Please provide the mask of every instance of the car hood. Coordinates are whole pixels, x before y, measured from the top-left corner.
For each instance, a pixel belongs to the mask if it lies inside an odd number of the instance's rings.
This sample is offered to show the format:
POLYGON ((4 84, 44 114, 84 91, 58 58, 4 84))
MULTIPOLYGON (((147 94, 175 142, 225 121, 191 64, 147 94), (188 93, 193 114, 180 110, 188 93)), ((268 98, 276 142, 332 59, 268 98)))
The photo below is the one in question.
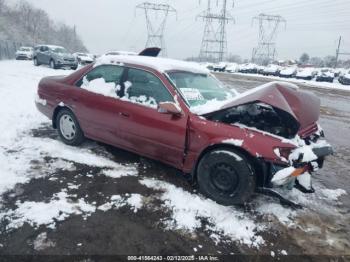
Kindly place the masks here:
POLYGON ((294 84, 282 82, 272 82, 261 86, 259 86, 246 92, 242 93, 229 102, 225 104, 219 109, 212 112, 207 115, 233 107, 251 103, 260 102, 279 109, 288 113, 298 122, 301 128, 305 128, 313 124, 319 119, 320 111, 320 99, 312 94, 301 90, 294 84))

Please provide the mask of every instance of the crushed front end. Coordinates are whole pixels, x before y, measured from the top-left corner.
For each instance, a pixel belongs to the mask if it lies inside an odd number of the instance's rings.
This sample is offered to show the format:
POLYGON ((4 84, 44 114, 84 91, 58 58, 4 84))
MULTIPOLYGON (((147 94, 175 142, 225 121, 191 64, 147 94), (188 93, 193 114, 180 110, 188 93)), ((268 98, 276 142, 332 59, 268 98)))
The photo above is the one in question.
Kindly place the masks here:
POLYGON ((315 124, 309 128, 300 132, 294 139, 286 140, 283 142, 289 145, 295 145, 294 150, 290 147, 282 148, 275 148, 274 152, 283 164, 270 163, 269 178, 267 185, 269 187, 277 187, 282 186, 290 189, 294 187, 305 193, 311 193, 316 192, 312 186, 312 175, 322 167, 326 156, 333 154, 333 150, 330 144, 325 140, 324 133, 320 126, 315 124))

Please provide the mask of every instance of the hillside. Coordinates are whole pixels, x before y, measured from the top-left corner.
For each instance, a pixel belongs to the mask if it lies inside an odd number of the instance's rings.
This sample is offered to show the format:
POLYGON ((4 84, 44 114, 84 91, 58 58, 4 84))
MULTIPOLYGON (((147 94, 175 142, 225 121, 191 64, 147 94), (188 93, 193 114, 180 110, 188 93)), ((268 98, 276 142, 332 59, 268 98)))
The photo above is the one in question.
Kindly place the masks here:
POLYGON ((15 5, 10 5, 4 0, 0 0, 0 48, 7 50, 8 48, 12 50, 19 45, 25 45, 34 46, 37 44, 50 44, 61 45, 73 52, 80 51, 82 52, 87 50, 80 37, 76 32, 74 27, 53 21, 46 12, 33 6, 25 1, 20 1, 15 5))

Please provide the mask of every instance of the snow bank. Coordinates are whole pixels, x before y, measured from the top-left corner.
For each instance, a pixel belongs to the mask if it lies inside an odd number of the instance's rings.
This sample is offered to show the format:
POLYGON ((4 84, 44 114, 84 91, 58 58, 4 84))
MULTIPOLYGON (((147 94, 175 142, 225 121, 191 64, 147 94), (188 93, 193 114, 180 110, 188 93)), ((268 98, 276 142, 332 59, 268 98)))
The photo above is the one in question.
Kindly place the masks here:
POLYGON ((118 195, 114 195, 110 198, 110 202, 108 202, 98 207, 97 209, 105 212, 111 209, 118 209, 125 206, 129 206, 131 210, 133 210, 135 214, 137 211, 143 207, 143 199, 142 195, 138 194, 127 194, 124 196, 118 195))
POLYGON ((242 76, 248 76, 258 78, 262 78, 271 80, 282 81, 280 80, 286 81, 290 83, 294 83, 296 84, 300 83, 306 86, 317 88, 330 89, 335 89, 347 91, 350 91, 350 86, 343 85, 336 81, 332 83, 324 82, 317 82, 314 80, 306 80, 290 78, 284 78, 272 76, 266 76, 255 74, 238 73, 234 73, 234 74, 242 76))
POLYGON ((69 196, 65 191, 61 191, 53 196, 50 202, 36 202, 28 201, 23 203, 19 202, 16 203, 17 207, 14 211, 9 211, 5 216, 13 218, 8 226, 10 228, 16 228, 21 227, 24 223, 28 223, 34 227, 38 227, 41 225, 45 225, 51 228, 55 228, 56 221, 63 221, 69 216, 73 214, 78 215, 83 215, 87 216, 96 211, 96 207, 85 202, 84 199, 79 199, 76 201, 72 201, 69 196))
MULTIPOLYGON (((144 179, 139 182, 150 188, 159 189, 164 191, 160 198, 164 201, 164 205, 167 209, 172 210, 172 220, 167 223, 169 229, 180 229, 192 232, 201 227, 201 218, 209 219, 210 225, 207 225, 207 229, 217 232, 222 233, 226 236, 230 237, 233 241, 238 241, 249 246, 253 246, 257 247, 265 242, 262 237, 257 235, 257 231, 264 229, 258 226, 253 220, 243 213, 231 207, 226 207, 218 204, 211 200, 203 198, 196 194, 192 194, 171 184, 157 180, 149 179, 144 179)), ((215 238, 216 234, 212 236, 215 238)))

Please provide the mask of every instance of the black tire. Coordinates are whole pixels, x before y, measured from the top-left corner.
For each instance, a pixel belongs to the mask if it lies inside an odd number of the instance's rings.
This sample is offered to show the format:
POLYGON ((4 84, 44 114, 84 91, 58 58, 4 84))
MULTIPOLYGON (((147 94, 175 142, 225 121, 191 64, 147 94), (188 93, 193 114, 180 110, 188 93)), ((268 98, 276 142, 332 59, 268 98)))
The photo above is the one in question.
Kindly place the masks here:
POLYGON ((37 59, 38 58, 34 57, 33 62, 35 66, 39 66, 40 64, 37 59))
POLYGON ((71 67, 72 70, 76 70, 78 67, 79 66, 75 66, 71 67))
POLYGON ((58 113, 55 120, 56 122, 56 126, 60 137, 65 144, 73 146, 78 146, 82 144, 84 142, 85 138, 82 130, 75 115, 69 110, 67 109, 63 109, 58 112, 58 113), (72 131, 70 136, 67 135, 67 131, 65 129, 64 131, 64 126, 61 126, 61 118, 64 122, 66 121, 72 124, 72 128, 74 131, 74 136, 72 131))
POLYGON ((54 60, 52 58, 49 63, 50 68, 55 69, 57 69, 57 66, 54 60))
POLYGON ((255 181, 254 172, 245 156, 235 150, 229 149, 216 149, 206 154, 200 161, 197 170, 197 180, 199 187, 199 191, 206 196, 212 199, 218 203, 226 206, 233 205, 241 205, 249 201, 255 189, 255 181))

